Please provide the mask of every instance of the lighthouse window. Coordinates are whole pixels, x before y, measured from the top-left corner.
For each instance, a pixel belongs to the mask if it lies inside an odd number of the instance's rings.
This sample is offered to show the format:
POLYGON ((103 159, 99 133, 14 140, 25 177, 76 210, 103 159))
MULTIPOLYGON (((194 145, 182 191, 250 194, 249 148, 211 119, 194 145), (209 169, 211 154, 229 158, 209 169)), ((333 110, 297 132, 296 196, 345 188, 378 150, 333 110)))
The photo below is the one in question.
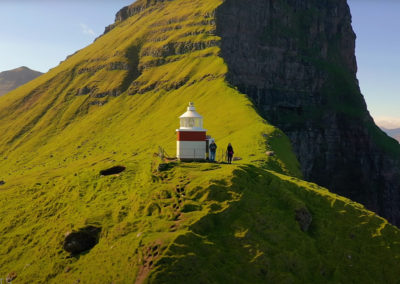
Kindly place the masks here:
POLYGON ((192 127, 198 128, 202 128, 202 119, 200 118, 181 118, 180 122, 180 126, 186 128, 194 128, 192 127))
POLYGON ((195 125, 195 120, 192 118, 190 118, 189 121, 189 127, 194 127, 195 125))
POLYGON ((181 118, 181 127, 188 127, 188 123, 187 119, 183 118, 181 118))

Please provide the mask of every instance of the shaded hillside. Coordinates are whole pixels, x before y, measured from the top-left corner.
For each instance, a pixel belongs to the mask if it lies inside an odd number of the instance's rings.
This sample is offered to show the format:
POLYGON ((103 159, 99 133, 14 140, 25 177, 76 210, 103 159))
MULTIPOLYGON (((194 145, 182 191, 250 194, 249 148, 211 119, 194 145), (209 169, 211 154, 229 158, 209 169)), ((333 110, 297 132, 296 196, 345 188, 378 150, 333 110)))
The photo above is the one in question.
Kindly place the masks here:
POLYGON ((228 67, 221 57, 221 39, 216 33, 215 11, 223 2, 214 0, 192 0, 152 1, 137 1, 129 10, 133 12, 119 21, 94 43, 70 57, 58 67, 0 99, 0 257, 0 275, 16 276, 16 283, 254 283, 319 283, 324 282, 339 283, 396 282, 400 266, 400 230, 361 205, 318 186, 301 180, 302 174, 288 138, 279 130, 260 117, 250 99, 227 82, 228 67), (187 163, 172 162, 160 167, 160 163, 166 163, 157 154, 160 145, 171 156, 175 155, 176 129, 189 101, 194 101, 197 109, 204 117, 204 126, 223 150, 230 141, 241 160, 233 164, 187 163), (66 242, 75 236, 83 234, 77 246, 66 242), (78 253, 72 255, 62 248, 78 253))
POLYGON ((372 210, 387 218, 395 224, 400 225, 400 145, 385 135, 374 123, 368 111, 356 77, 357 68, 354 48, 356 38, 351 26, 351 15, 346 0, 311 0, 305 1, 289 0, 279 1, 267 0, 228 0, 217 10, 217 33, 221 38, 221 54, 227 63, 229 71, 229 82, 251 98, 261 115, 288 135, 298 158, 305 178, 328 188, 335 192, 362 203, 372 210))
POLYGON ((35 71, 32 70, 26 67, 21 67, 12 70, 6 71, 0 73, 0 96, 5 94, 27 83, 43 74, 43 73, 35 71))

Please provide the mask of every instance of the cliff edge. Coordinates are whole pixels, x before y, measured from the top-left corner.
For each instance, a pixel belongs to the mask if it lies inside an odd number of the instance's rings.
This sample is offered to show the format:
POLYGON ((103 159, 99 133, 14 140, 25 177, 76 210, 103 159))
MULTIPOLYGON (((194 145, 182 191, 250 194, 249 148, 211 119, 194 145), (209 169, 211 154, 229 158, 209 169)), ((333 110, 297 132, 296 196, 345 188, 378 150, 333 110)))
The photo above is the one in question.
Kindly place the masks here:
POLYGON ((262 116, 285 132, 289 137, 299 160, 305 178, 340 194, 362 203, 372 210, 387 218, 396 225, 400 225, 400 147, 398 143, 384 134, 373 122, 361 93, 356 75, 355 41, 356 37, 351 25, 351 14, 346 0, 271 1, 255 0, 249 1, 227 0, 217 9, 217 32, 221 39, 221 53, 228 65, 229 72, 228 79, 230 83, 249 96, 262 116))

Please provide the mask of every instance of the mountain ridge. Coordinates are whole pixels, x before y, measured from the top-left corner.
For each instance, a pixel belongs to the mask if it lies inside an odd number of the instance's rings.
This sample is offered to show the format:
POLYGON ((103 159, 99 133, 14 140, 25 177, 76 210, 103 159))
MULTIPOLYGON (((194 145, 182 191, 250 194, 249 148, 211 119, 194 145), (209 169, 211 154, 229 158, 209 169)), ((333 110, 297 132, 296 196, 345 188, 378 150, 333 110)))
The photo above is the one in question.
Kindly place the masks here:
POLYGON ((42 75, 43 73, 29 69, 28 67, 23 66, 18 68, 11 70, 0 72, 0 96, 1 96, 17 88, 42 75))

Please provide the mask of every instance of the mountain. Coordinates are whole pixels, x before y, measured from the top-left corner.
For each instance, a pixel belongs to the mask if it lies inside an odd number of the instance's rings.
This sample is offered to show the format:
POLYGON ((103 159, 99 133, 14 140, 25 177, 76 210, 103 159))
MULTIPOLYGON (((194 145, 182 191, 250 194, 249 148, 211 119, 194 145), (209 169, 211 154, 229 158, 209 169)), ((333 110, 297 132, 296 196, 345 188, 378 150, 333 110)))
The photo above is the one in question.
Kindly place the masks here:
MULTIPOLYGON (((341 63, 352 43, 347 37, 350 18, 344 1, 293 1, 140 0, 118 12, 115 24, 107 27, 105 34, 88 47, 79 51, 54 69, 0 99, 0 274, 22 283, 351 283, 396 283, 400 266, 400 230, 362 205, 303 179, 303 173, 309 179, 302 155, 308 148, 311 162, 315 153, 311 146, 315 125, 310 123, 310 133, 305 133, 303 123, 311 116, 327 110, 336 119, 366 132, 365 142, 378 141, 365 158, 365 167, 377 157, 381 158, 377 171, 382 175, 383 183, 392 178, 385 168, 388 161, 382 151, 398 151, 387 136, 356 115, 350 116, 346 111, 364 114, 364 108, 358 109, 361 95, 353 99, 354 78, 344 81, 342 64, 329 74, 332 66, 322 60, 316 66, 297 50, 299 43, 306 50, 319 42, 308 37, 315 31, 314 21, 319 22, 320 40, 347 42, 347 46, 333 45, 337 52, 326 58, 341 63), (174 156, 176 148, 176 129, 189 101, 194 101, 209 133, 215 138, 220 150, 216 158, 221 161, 225 146, 232 142, 236 156, 242 159, 231 164, 183 163, 162 158, 159 151, 174 156), (315 104, 303 105, 301 113, 307 113, 307 117, 292 117, 290 108, 279 108, 271 99, 271 111, 262 102, 266 97, 260 92, 260 104, 249 86, 252 82, 264 84, 265 76, 270 73, 271 84, 276 84, 277 98, 290 96, 277 80, 304 80, 304 87, 287 84, 303 103, 307 84, 321 84, 305 75, 314 72, 317 79, 336 80, 344 87, 340 96, 328 86, 318 94, 309 93, 309 100, 319 102, 327 94, 326 110, 315 104), (270 112, 281 123, 279 114, 286 115, 285 133, 271 124, 270 112), (293 134, 286 126, 298 127, 299 142, 308 147, 302 152, 293 140, 293 134), (257 39, 259 22, 272 24, 264 27, 265 36, 257 39), (303 57, 308 68, 302 73, 304 66, 294 60, 303 57), (284 50, 291 39, 300 37, 290 45, 295 50, 284 50), (337 26, 324 26, 325 21, 338 22, 337 26), (297 19, 301 24, 295 34, 289 27, 297 27, 297 19), (293 65, 285 62, 284 57, 293 60, 293 65), (294 76, 282 77, 287 71, 294 76), (267 46, 273 41, 279 46, 267 46)), ((316 134, 315 148, 329 158, 348 154, 334 149, 316 134)), ((342 140, 337 149, 341 151, 345 142, 352 150, 359 133, 346 132, 351 139, 342 140)), ((332 126, 330 138, 335 142, 344 129, 332 126)), ((383 201, 396 196, 395 179, 391 192, 385 191, 383 201)), ((364 180, 348 181, 360 187, 364 180)))
POLYGON ((5 94, 27 83, 43 74, 43 73, 32 70, 26 67, 22 67, 7 71, 5 71, 0 73, 0 96, 5 94))
POLYGON ((249 95, 261 115, 271 123, 281 129, 290 139, 306 180, 314 182, 331 190, 363 204, 372 210, 387 218, 394 224, 400 225, 400 148, 398 143, 388 138, 375 124, 367 109, 356 78, 357 66, 355 55, 355 35, 352 28, 350 10, 345 0, 271 1, 256 0, 251 2, 235 0, 228 0, 219 8, 217 16, 217 34, 221 36, 221 54, 228 66, 228 81, 243 93, 249 95))
POLYGON ((400 142, 400 128, 394 129, 387 129, 383 127, 381 127, 382 130, 390 136, 396 139, 396 140, 400 142))

